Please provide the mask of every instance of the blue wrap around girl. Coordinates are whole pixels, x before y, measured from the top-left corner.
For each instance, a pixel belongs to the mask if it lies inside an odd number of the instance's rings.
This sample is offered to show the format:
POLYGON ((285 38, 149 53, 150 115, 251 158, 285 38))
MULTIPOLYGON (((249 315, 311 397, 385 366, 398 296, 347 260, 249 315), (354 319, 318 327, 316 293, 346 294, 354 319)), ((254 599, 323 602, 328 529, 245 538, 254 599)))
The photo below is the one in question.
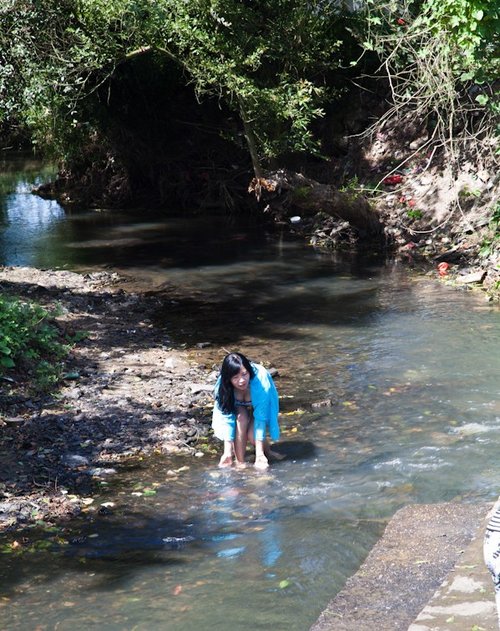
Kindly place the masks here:
MULTIPOLYGON (((272 378, 268 371, 262 365, 251 363, 254 374, 250 380, 250 392, 253 411, 254 429, 254 436, 256 441, 265 441, 267 429, 272 440, 278 440, 280 433, 278 420, 279 404, 278 394, 272 378)), ((217 403, 217 395, 220 383, 220 376, 216 383, 214 392, 215 398, 212 421, 212 428, 216 437, 224 441, 231 441, 235 440, 236 420, 236 413, 228 414, 222 412, 217 403)))

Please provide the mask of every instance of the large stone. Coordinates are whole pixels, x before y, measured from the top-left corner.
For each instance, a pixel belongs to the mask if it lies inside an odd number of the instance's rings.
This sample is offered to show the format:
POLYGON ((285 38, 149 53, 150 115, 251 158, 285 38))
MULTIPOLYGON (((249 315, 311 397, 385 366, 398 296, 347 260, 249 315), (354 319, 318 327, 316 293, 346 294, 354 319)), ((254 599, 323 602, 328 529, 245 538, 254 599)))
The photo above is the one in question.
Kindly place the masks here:
POLYGON ((476 272, 475 272, 462 276, 457 276, 457 282, 464 284, 482 283, 486 275, 486 271, 481 270, 476 272))

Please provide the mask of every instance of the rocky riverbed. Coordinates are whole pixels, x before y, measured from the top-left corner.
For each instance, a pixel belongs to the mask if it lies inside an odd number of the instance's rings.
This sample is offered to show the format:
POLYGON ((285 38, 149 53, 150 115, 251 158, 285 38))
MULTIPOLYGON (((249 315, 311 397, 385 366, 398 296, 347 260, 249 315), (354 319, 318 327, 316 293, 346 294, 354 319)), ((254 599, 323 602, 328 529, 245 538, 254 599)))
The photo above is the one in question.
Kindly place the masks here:
POLYGON ((172 345, 168 332, 153 324, 152 315, 159 305, 156 296, 130 292, 117 274, 108 272, 85 274, 17 267, 0 267, 0 288, 3 293, 19 295, 58 310, 57 323, 64 331, 84 337, 74 347, 65 367, 65 378, 60 389, 50 396, 37 396, 26 391, 17 379, 3 378, 0 384, 0 531, 18 528, 38 520, 51 521, 73 516, 79 512, 98 481, 112 476, 118 462, 151 453, 185 453, 187 457, 205 457, 214 451, 207 439, 210 419, 211 393, 216 376, 215 368, 193 364, 186 352, 172 345))

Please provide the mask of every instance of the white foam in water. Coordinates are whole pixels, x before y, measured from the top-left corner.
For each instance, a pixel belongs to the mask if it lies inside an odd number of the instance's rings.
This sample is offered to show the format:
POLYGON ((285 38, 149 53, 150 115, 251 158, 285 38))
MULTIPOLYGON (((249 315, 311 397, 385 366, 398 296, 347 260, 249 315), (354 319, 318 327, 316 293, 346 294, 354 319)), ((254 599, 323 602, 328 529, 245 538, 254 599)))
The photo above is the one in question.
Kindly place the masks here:
POLYGON ((194 540, 194 537, 190 536, 179 537, 175 537, 171 536, 173 537, 166 537, 162 539, 163 542, 169 544, 182 544, 190 542, 194 540))
POLYGON ((224 550, 222 550, 217 553, 217 557, 224 558, 231 558, 240 555, 245 549, 245 547, 235 547, 237 548, 232 548, 224 550))
POLYGON ((407 463, 407 471, 431 471, 439 469, 448 466, 452 466, 452 463, 447 462, 441 459, 432 462, 424 463, 413 463, 411 462, 407 463))
POLYGON ((484 433, 496 430, 498 430, 498 427, 492 427, 491 425, 487 425, 479 423, 468 423, 459 427, 451 428, 449 433, 455 434, 459 434, 464 436, 468 436, 476 434, 484 433))
POLYGON ((373 469, 378 470, 386 468, 393 468, 400 469, 402 464, 403 464, 401 459, 399 458, 395 458, 395 459, 384 462, 379 463, 374 465, 373 469))
MULTIPOLYGON (((402 473, 413 471, 432 471, 448 466, 452 466, 452 464, 442 459, 433 458, 426 462, 419 462, 403 461, 400 457, 386 462, 379 463, 374 466, 375 470, 389 469, 390 468, 402 473)), ((413 455, 418 457, 418 452, 413 455)))

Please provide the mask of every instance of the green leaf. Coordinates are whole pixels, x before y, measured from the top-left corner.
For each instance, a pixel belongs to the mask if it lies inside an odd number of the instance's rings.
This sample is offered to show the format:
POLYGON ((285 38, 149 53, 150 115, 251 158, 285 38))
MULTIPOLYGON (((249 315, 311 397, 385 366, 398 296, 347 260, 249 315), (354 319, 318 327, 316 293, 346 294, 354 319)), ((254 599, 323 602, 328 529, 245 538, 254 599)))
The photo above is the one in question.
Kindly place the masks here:
POLYGON ((280 589, 284 589, 288 588, 291 584, 291 581, 287 579, 280 581, 279 586, 280 589))
POLYGON ((488 95, 483 94, 479 94, 475 99, 481 106, 485 106, 488 103, 489 99, 488 95))
POLYGON ((12 368, 15 366, 15 362, 9 357, 8 357, 5 356, 0 358, 0 365, 6 368, 12 368))
POLYGON ((478 21, 480 21, 484 17, 484 13, 483 10, 480 9, 476 11, 471 15, 478 21))
POLYGON ((460 80, 463 81, 468 81, 473 79, 474 77, 474 72, 470 71, 466 72, 465 72, 460 76, 460 80))

